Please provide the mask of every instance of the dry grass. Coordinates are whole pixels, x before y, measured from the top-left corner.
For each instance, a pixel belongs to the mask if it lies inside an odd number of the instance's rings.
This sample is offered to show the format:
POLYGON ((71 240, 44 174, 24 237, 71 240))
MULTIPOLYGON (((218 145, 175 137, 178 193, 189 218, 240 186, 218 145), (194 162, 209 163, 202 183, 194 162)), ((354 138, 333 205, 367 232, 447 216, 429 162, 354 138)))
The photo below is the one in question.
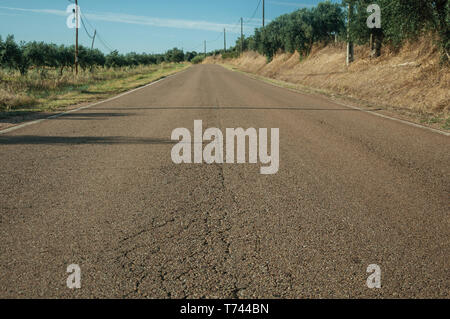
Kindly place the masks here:
POLYGON ((93 72, 87 71, 81 71, 78 76, 67 70, 61 77, 58 70, 30 71, 25 77, 16 72, 8 72, 0 70, 0 112, 4 117, 25 112, 50 111, 71 105, 103 99, 115 94, 144 85, 159 78, 173 73, 187 67, 189 64, 161 64, 163 65, 141 66, 133 68, 99 69, 93 72))
MULTIPOLYGON (((431 38, 425 38, 417 42, 405 44, 398 52, 385 48, 381 58, 371 59, 369 49, 365 47, 356 47, 355 52, 356 62, 349 67, 345 66, 345 45, 316 46, 308 57, 301 62, 299 53, 289 54, 277 54, 271 62, 267 63, 265 57, 253 52, 246 52, 241 58, 224 61, 243 71, 274 79, 319 89, 330 93, 357 99, 379 106, 414 115, 422 121, 440 125, 448 130, 450 107, 450 73, 449 67, 443 67, 440 63, 440 56, 431 38)), ((220 57, 210 58, 204 63, 223 63, 220 57)))

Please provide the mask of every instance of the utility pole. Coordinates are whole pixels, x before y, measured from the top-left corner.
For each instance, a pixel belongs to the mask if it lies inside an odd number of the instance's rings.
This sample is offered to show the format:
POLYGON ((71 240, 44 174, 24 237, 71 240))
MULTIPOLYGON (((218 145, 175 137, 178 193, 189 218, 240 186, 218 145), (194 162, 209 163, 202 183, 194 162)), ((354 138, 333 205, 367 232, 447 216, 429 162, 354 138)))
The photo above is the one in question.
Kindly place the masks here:
POLYGON ((206 59, 206 39, 204 42, 204 53, 206 59))
POLYGON ((263 5, 262 11, 263 9, 262 18, 262 25, 264 29, 265 25, 265 0, 263 0, 263 2, 262 7, 263 5))
POLYGON ((226 30, 224 27, 224 52, 226 52, 226 30))
POLYGON ((353 11, 353 2, 354 1, 350 0, 348 4, 348 17, 347 36, 347 55, 346 62, 347 66, 351 64, 354 60, 354 47, 350 34, 351 28, 350 26, 352 21, 353 11))
POLYGON ((96 35, 96 29, 94 32, 93 40, 92 41, 91 50, 93 50, 94 46, 95 39, 96 35))
POLYGON ((75 65, 76 75, 78 75, 78 38, 79 20, 79 13, 78 4, 78 0, 75 0, 75 11, 76 29, 76 35, 75 54, 75 65))
POLYGON ((243 52, 243 39, 244 41, 243 34, 243 19, 241 16, 241 55, 243 52))

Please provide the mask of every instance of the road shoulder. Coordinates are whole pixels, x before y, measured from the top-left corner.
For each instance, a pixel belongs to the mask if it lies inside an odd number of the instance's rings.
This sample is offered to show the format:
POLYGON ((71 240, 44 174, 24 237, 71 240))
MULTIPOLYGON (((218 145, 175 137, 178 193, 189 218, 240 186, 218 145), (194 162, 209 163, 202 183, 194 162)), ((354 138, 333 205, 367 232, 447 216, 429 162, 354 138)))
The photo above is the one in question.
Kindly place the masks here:
POLYGON ((328 99, 334 103, 354 109, 370 110, 368 112, 372 114, 413 126, 429 130, 446 136, 450 136, 450 129, 444 129, 436 123, 423 121, 423 117, 409 110, 385 105, 380 105, 367 101, 339 94, 328 90, 316 88, 275 79, 252 73, 241 70, 233 65, 222 63, 221 66, 231 71, 237 72, 253 79, 257 80, 282 88, 303 94, 328 99))

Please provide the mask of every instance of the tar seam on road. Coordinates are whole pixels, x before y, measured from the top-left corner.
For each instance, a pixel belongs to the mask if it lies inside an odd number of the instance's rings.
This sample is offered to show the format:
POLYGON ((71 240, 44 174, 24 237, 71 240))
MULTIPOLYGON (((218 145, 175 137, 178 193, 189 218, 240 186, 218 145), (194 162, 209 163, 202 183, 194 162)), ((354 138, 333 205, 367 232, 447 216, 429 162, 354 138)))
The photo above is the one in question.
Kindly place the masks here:
POLYGON ((94 106, 114 100, 126 95, 153 85, 171 77, 178 75, 186 71, 187 69, 181 71, 171 75, 166 76, 160 79, 140 87, 130 90, 108 99, 91 104, 84 106, 71 110, 60 113, 44 118, 28 122, 15 126, 2 130, 0 130, 0 136, 5 134, 19 129, 25 127, 40 123, 44 121, 61 117, 67 114, 73 113, 82 110, 90 108, 94 106))

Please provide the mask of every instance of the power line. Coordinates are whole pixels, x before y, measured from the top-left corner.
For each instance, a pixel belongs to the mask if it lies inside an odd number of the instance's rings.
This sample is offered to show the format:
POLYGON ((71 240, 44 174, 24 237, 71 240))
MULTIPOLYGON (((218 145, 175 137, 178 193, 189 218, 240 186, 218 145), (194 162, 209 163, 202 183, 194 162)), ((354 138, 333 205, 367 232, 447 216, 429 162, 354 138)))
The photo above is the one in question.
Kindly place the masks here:
POLYGON ((86 33, 90 39, 93 39, 94 37, 90 35, 90 34, 87 29, 85 24, 84 21, 83 17, 80 15, 81 20, 82 24, 83 27, 86 33))
POLYGON ((96 29, 89 21, 86 16, 82 13, 81 14, 84 18, 86 22, 92 29, 96 29))
MULTIPOLYGON (((261 6, 262 0, 259 0, 258 4, 253 13, 251 17, 244 22, 241 21, 241 18, 239 18, 237 22, 229 29, 230 32, 234 32, 243 26, 240 24, 246 24, 250 22, 256 15, 258 11, 261 6)), ((218 41, 223 35, 222 33, 218 33, 220 34, 213 40, 205 41, 201 44, 198 46, 188 51, 194 51, 202 46, 204 46, 205 42, 210 43, 214 43, 218 41)))
POLYGON ((245 20, 245 24, 246 24, 252 20, 256 15, 261 5, 262 1, 263 0, 259 0, 259 2, 252 16, 246 21, 245 20))
POLYGON ((203 45, 203 43, 201 44, 196 47, 186 51, 187 52, 195 52, 193 51, 198 52, 196 50, 201 48, 203 45))
POLYGON ((85 23, 86 22, 91 28, 95 30, 95 36, 97 38, 104 48, 111 52, 115 50, 101 37, 101 36, 95 27, 91 24, 86 16, 82 13, 80 14, 82 24, 88 36, 92 39, 94 38, 94 36, 91 36, 87 30, 85 23))
POLYGON ((113 49, 105 42, 101 36, 97 33, 97 37, 99 41, 105 48, 111 52, 115 50, 113 49))
POLYGON ((222 33, 220 33, 217 37, 216 39, 207 41, 208 43, 212 43, 216 42, 222 37, 222 33))
POLYGON ((218 41, 218 40, 222 38, 223 34, 224 33, 219 33, 217 37, 213 40, 204 40, 202 44, 189 51, 194 51, 198 48, 202 46, 204 46, 205 41, 207 43, 214 43, 218 41))
POLYGON ((236 32, 234 31, 238 30, 240 23, 240 17, 235 24, 229 29, 231 32, 236 32))

